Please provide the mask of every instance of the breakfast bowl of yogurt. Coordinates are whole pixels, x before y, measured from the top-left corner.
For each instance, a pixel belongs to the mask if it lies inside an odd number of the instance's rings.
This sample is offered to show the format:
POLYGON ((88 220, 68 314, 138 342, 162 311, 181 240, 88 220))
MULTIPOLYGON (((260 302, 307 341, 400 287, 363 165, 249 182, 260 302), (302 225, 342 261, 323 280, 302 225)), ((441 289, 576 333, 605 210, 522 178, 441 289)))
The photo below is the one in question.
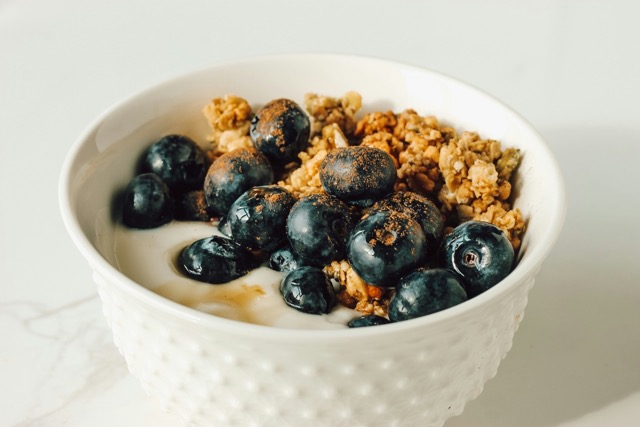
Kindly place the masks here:
POLYGON ((462 82, 429 70, 381 59, 342 55, 300 54, 259 57, 214 65, 149 87, 114 105, 89 125, 72 147, 62 169, 59 194, 62 216, 71 238, 90 266, 114 340, 130 371, 149 394, 191 426, 441 426, 480 393, 510 349, 536 275, 559 235, 564 218, 565 196, 561 172, 547 144, 525 119, 496 99, 462 82))

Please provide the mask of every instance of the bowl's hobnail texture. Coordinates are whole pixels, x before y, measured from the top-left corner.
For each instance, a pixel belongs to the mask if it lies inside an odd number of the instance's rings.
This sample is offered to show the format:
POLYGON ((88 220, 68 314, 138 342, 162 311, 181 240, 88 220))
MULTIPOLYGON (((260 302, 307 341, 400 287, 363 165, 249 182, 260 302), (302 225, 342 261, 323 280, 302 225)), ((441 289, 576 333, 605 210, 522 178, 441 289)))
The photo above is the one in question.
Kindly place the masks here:
POLYGON ((447 322, 442 322, 426 330, 418 328, 399 330, 392 340, 363 336, 355 346, 352 339, 296 343, 288 340, 284 346, 264 340, 254 345, 246 339, 179 318, 140 302, 96 273, 94 277, 104 304, 104 313, 113 332, 115 343, 124 357, 131 373, 139 379, 148 393, 158 399, 166 409, 179 414, 189 426, 254 426, 258 427, 341 426, 357 427, 396 426, 441 426, 449 417, 461 413, 466 403, 480 394, 486 381, 496 374, 499 363, 511 347, 514 334, 523 316, 528 293, 534 282, 533 276, 511 292, 499 294, 500 300, 447 322))

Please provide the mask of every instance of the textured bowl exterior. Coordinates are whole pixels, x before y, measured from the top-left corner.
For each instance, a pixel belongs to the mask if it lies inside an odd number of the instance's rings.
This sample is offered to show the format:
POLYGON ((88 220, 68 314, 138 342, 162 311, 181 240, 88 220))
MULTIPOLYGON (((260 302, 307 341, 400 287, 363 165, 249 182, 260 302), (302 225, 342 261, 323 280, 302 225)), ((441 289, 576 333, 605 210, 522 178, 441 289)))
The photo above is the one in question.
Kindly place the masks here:
POLYGON ((440 427, 449 417, 461 413, 466 403, 480 394, 486 381, 496 375, 499 364, 511 347, 514 334, 523 317, 528 293, 534 282, 533 277, 481 310, 427 330, 415 329, 397 332, 390 343, 374 337, 328 343, 323 341, 285 344, 263 340, 254 342, 225 332, 195 325, 135 300, 99 275, 95 275, 106 318, 113 331, 115 343, 124 357, 131 373, 140 380, 148 394, 158 399, 165 408, 180 414, 188 426, 245 426, 268 427, 328 426, 337 427, 415 426, 440 427))
POLYGON ((72 239, 90 264, 116 344, 133 375, 139 379, 148 394, 158 399, 167 410, 179 413, 189 426, 358 427, 441 426, 449 417, 461 413, 466 403, 479 395, 511 347, 513 337, 523 317, 527 296, 541 265, 561 231, 566 203, 562 178, 555 159, 541 137, 521 117, 491 97, 464 84, 430 71, 378 59, 335 55, 284 55, 240 61, 207 68, 152 87, 112 107, 87 128, 68 156, 61 175, 60 198, 62 216, 72 239), (519 207, 528 222, 516 269, 497 286, 461 305, 421 318, 377 327, 326 331, 273 328, 217 318, 171 302, 120 273, 115 256, 113 197, 132 177, 137 157, 157 135, 186 131, 194 136, 207 134, 199 110, 214 96, 235 93, 253 100, 258 105, 280 96, 295 99, 309 91, 338 96, 348 90, 359 90, 373 110, 413 108, 524 150, 524 155, 513 187, 519 207))

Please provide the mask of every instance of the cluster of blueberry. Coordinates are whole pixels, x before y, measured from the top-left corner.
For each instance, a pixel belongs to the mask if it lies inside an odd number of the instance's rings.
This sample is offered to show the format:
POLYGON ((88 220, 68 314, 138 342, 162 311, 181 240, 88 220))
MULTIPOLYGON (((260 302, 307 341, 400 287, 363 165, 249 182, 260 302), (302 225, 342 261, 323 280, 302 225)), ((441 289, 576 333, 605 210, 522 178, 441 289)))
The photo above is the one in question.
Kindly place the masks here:
POLYGON ((140 163, 141 173, 135 176, 128 185, 124 193, 123 201, 122 220, 125 225, 132 228, 146 229, 158 227, 167 223, 174 219, 190 219, 194 214, 187 213, 181 207, 194 205, 190 201, 195 191, 202 186, 202 182, 207 172, 207 158, 199 146, 190 138, 180 135, 168 135, 156 142, 147 150, 140 163))
POLYGON ((370 285, 395 289, 388 305, 388 318, 374 315, 358 317, 349 323, 350 327, 369 326, 419 317, 445 309, 487 290, 508 275, 514 262, 514 249, 504 233, 492 224, 474 221, 465 222, 444 237, 443 217, 436 205, 427 198, 413 192, 393 192, 397 170, 390 155, 376 148, 356 145, 331 150, 321 165, 320 176, 324 192, 297 199, 284 188, 273 184, 284 165, 296 160, 298 153, 307 147, 311 124, 306 113, 293 101, 279 98, 257 111, 251 122, 250 135, 255 147, 232 150, 220 156, 209 166, 202 150, 189 138, 177 134, 164 137, 150 147, 143 158, 141 173, 134 178, 125 191, 122 222, 130 228, 154 228, 175 219, 207 220, 213 217, 221 218, 219 229, 224 236, 212 236, 195 242, 183 249, 179 257, 180 268, 191 278, 212 284, 228 283, 268 260, 269 267, 287 273, 279 288, 287 305, 303 312, 315 314, 329 313, 338 301, 334 286, 322 269, 333 261, 346 259, 360 278, 370 285))

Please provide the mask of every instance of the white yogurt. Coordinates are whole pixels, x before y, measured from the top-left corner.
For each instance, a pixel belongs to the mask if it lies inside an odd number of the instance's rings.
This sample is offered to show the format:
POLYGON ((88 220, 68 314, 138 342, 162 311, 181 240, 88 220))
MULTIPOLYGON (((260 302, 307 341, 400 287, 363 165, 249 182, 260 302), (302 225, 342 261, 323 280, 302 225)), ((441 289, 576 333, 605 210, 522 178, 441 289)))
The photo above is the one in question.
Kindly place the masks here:
POLYGON ((259 267, 240 278, 226 284, 214 285, 199 282, 189 278, 179 271, 176 260, 181 250, 196 240, 216 234, 220 235, 216 227, 207 223, 174 221, 159 228, 148 230, 133 230, 120 225, 116 225, 114 248, 117 267, 132 280, 161 295, 178 303, 206 313, 230 319, 257 324, 287 328, 306 329, 318 329, 345 328, 348 321, 360 314, 356 311, 352 310, 338 304, 329 315, 313 315, 300 312, 286 305, 279 292, 279 286, 284 274, 265 267, 259 267))

